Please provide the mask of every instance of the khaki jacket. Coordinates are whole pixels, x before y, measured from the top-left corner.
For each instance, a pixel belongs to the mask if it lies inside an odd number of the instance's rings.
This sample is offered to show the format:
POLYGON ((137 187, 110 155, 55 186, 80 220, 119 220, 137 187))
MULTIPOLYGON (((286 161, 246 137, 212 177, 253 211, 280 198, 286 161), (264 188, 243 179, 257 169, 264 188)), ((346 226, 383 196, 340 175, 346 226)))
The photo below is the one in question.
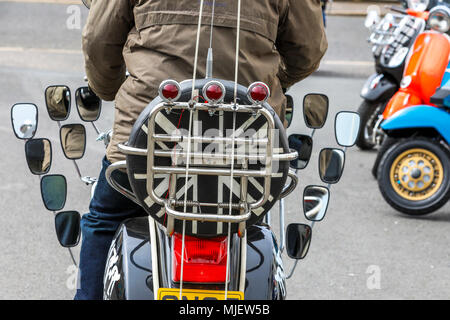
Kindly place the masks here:
MULTIPOLYGON (((83 31, 83 46, 86 70, 90 85, 96 94, 105 100, 115 100, 116 108, 112 140, 107 152, 108 158, 112 163, 125 158, 117 150, 117 143, 127 141, 134 122, 145 107, 158 93, 159 83, 169 78, 181 81, 192 78, 200 0, 93 0, 87 23, 83 31), (126 69, 131 74, 125 78, 126 69)), ((316 70, 327 48, 327 42, 323 26, 320 0, 242 0, 241 18, 239 83, 246 86, 255 81, 263 81, 271 87, 270 103, 283 121, 286 101, 281 88, 287 88, 306 77, 316 70)), ((234 81, 235 48, 237 17, 237 0, 216 0, 213 37, 214 62, 213 77, 234 81)), ((209 41, 212 5, 213 1, 204 0, 197 78, 204 78, 209 41)))

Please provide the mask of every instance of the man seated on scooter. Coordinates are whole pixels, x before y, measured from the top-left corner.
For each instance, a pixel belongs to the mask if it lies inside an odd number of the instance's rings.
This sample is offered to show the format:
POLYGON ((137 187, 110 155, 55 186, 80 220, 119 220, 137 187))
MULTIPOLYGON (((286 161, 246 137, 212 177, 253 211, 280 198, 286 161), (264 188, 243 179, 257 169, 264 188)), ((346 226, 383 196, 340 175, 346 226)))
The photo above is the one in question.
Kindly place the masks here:
MULTIPOLYGON (((157 96, 160 83, 168 78, 180 81, 192 78, 200 1, 182 0, 92 0, 90 12, 83 34, 83 45, 86 69, 90 87, 103 100, 115 100, 115 116, 112 139, 109 145, 97 186, 90 207, 90 213, 83 216, 82 223, 83 240, 80 256, 80 281, 76 299, 102 299, 102 280, 108 249, 115 232, 122 221, 129 218, 146 215, 143 209, 114 191, 106 181, 104 172, 110 164, 125 158, 118 150, 117 145, 128 140, 133 124, 148 103, 157 96)), ((302 80, 316 70, 327 48, 327 43, 319 0, 274 0, 242 1, 241 11, 239 83, 246 86, 255 81, 262 81, 268 84, 271 90, 270 103, 284 122, 286 100, 283 90, 302 80)), ((197 78, 205 77, 206 55, 208 49, 212 11, 214 6, 214 27, 212 45, 214 52, 214 77, 229 80, 234 80, 235 48, 238 1, 221 0, 217 1, 204 1, 197 78)), ((122 177, 116 177, 119 183, 127 185, 127 177, 124 173, 122 177)))

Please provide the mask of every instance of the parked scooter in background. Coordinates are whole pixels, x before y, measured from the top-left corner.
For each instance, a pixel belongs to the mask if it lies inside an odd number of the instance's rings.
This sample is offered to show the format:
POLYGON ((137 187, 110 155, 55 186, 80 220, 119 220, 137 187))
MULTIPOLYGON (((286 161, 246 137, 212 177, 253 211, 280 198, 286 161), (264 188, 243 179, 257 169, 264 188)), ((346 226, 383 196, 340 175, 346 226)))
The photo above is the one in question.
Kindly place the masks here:
MULTIPOLYGON (((382 114, 380 123, 388 118, 400 110, 411 106, 424 104, 428 105, 432 105, 431 98, 441 84, 443 78, 446 71, 449 59, 450 47, 448 34, 450 27, 450 23, 448 19, 449 13, 449 5, 450 4, 434 7, 430 13, 427 24, 431 31, 427 31, 418 36, 415 42, 413 50, 409 57, 400 89, 391 99, 382 114)), ((382 144, 372 169, 372 174, 377 177, 379 163, 383 154, 390 146, 394 142, 388 137, 382 144)))
POLYGON ((449 62, 450 46, 450 39, 447 35, 450 29, 450 11, 448 6, 438 6, 431 11, 428 23, 433 30, 422 33, 415 42, 412 54, 407 65, 401 88, 391 100, 383 115, 387 119, 380 125, 387 137, 380 150, 372 172, 376 174, 381 192, 386 201, 394 208, 404 213, 414 215, 428 214, 442 207, 448 200, 450 196, 450 94, 450 66, 449 62))
POLYGON ((380 21, 376 11, 369 11, 365 25, 373 31, 368 40, 372 47, 375 64, 376 73, 369 77, 362 89, 360 96, 364 99, 358 110, 361 117, 361 129, 356 143, 359 148, 365 150, 371 149, 382 142, 383 136, 379 127, 382 120, 381 115, 387 103, 399 88, 408 54, 415 39, 425 28, 428 11, 440 1, 427 1, 401 1, 406 9, 391 7, 396 14, 388 14, 380 21))

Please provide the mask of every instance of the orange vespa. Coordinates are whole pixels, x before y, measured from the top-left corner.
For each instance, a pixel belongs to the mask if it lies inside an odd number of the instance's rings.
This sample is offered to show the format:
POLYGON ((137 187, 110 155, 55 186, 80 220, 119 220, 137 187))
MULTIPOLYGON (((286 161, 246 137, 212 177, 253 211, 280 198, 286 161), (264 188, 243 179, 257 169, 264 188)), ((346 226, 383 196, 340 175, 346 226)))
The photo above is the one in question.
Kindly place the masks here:
POLYGON ((450 39, 446 34, 431 30, 422 33, 416 39, 405 69, 404 74, 399 91, 391 98, 383 113, 383 120, 388 118, 398 111, 409 106, 425 104, 426 105, 431 105, 430 98, 436 91, 440 85, 449 62, 450 46, 450 39))

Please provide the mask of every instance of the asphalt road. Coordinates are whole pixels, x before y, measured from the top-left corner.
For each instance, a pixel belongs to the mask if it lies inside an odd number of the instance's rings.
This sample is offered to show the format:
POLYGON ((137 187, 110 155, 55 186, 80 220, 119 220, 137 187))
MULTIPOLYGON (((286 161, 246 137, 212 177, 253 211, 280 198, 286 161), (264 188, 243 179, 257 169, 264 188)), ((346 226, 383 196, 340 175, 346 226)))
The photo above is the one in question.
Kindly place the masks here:
MULTIPOLYGON (((73 91, 84 84, 83 59, 80 47, 80 34, 88 13, 83 7, 60 4, 8 2, 0 1, 0 136, 2 140, 0 180, 0 227, 0 299, 72 299, 75 291, 74 274, 70 257, 67 251, 59 246, 54 230, 53 214, 45 210, 40 195, 38 178, 30 174, 24 156, 24 143, 16 139, 11 131, 10 108, 16 102, 30 102, 38 104, 40 115, 37 137, 48 137, 54 145, 54 160, 51 173, 65 173, 69 186, 69 194, 65 209, 87 213, 90 189, 79 182, 72 163, 64 158, 59 146, 57 125, 48 118, 44 101, 44 89, 51 84, 67 84, 73 91), (81 15, 79 21, 72 15, 79 11, 81 15)), ((345 171, 340 183, 331 188, 331 200, 326 218, 314 226, 312 245, 307 258, 299 263, 295 273, 287 283, 288 299, 449 299, 450 293, 450 204, 428 217, 412 218, 399 214, 384 202, 370 171, 376 153, 348 149, 345 171)), ((352 17, 330 17, 327 31, 330 48, 318 72, 290 90, 297 103, 295 123, 288 132, 307 133, 301 113, 301 100, 308 91, 326 93, 330 99, 330 116, 325 128, 316 132, 313 157, 308 168, 300 173, 300 187, 287 200, 287 222, 304 222, 300 199, 303 187, 309 184, 320 184, 316 161, 321 147, 336 146, 333 131, 334 114, 342 110, 356 110, 361 101, 359 91, 372 70, 370 50, 366 42, 367 32, 363 27, 363 19, 352 17)), ((96 141, 94 129, 87 123, 88 147, 85 158, 78 161, 83 175, 97 176, 104 151, 102 144, 96 141)), ((101 118, 96 125, 102 130, 110 129, 113 119, 113 104, 105 102, 101 118)), ((80 122, 75 111, 65 123, 80 122)), ((277 210, 272 211, 275 231, 278 231, 277 210)), ((286 257, 285 266, 289 272, 294 263, 286 257)))

